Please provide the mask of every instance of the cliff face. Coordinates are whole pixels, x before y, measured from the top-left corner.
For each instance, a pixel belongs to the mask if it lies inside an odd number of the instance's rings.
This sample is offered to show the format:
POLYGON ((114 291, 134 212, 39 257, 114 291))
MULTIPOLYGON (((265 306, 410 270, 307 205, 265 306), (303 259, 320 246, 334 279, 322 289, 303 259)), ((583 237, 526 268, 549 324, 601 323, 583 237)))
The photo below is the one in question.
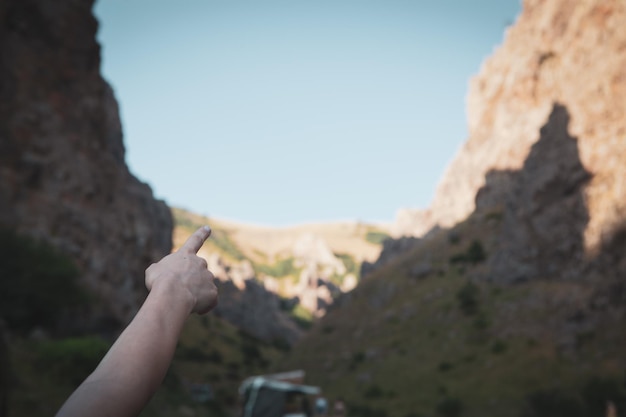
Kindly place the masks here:
POLYGON ((121 128, 117 104, 111 89, 100 75, 100 48, 96 41, 97 22, 91 12, 93 0, 64 0, 49 2, 30 0, 8 0, 0 3, 0 138, 0 225, 49 241, 73 258, 81 270, 84 284, 102 297, 103 305, 94 305, 88 316, 119 322, 127 320, 137 307, 144 294, 143 273, 146 266, 168 253, 171 247, 172 219, 166 204, 154 199, 150 187, 133 177, 125 163, 121 128))
POLYGON ((403 216, 404 231, 396 234, 414 234, 436 225, 448 228, 474 211, 476 193, 485 183, 486 174, 491 171, 520 170, 532 147, 540 137, 540 128, 546 123, 555 103, 560 103, 569 113, 569 133, 577 138, 581 164, 591 176, 582 196, 588 206, 589 218, 583 233, 586 252, 595 252, 603 242, 608 241, 626 214, 626 83, 626 3, 620 0, 543 1, 539 0, 525 0, 523 11, 515 24, 507 30, 504 43, 484 64, 479 75, 471 81, 467 102, 468 121, 470 137, 449 166, 439 186, 427 216, 421 212, 414 216, 412 224, 403 216))

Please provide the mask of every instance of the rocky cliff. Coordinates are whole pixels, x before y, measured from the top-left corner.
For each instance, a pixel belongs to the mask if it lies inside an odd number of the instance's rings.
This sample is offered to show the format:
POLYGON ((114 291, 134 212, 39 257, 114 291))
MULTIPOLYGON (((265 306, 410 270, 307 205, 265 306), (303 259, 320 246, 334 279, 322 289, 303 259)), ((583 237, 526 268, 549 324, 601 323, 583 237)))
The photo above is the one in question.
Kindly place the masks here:
POLYGON ((626 2, 619 0, 527 0, 517 21, 506 33, 505 42, 486 63, 471 84, 468 99, 470 138, 450 165, 428 210, 399 213, 394 235, 404 237, 386 242, 379 261, 362 269, 367 274, 355 290, 338 300, 335 306, 294 350, 284 363, 304 369, 311 382, 325 387, 326 394, 344 396, 351 412, 364 415, 571 416, 622 414, 626 408, 624 345, 626 316, 626 261, 623 256, 626 239, 626 2))
POLYGON ((215 274, 221 299, 214 313, 247 333, 263 341, 294 344, 314 322, 325 314, 340 294, 350 291, 357 285, 360 259, 372 259, 380 250, 380 244, 371 242, 373 236, 383 233, 378 227, 365 224, 347 223, 304 225, 281 228, 273 228, 243 224, 201 216, 179 208, 173 208, 175 224, 174 247, 179 247, 198 226, 209 223, 214 231, 198 254, 207 260, 209 269, 215 274))
POLYGON ((485 185, 486 174, 492 171, 520 170, 540 136, 540 128, 546 123, 555 103, 560 103, 569 113, 569 133, 577 138, 581 164, 591 176, 581 195, 588 207, 589 217, 583 232, 585 250, 593 254, 604 241, 609 241, 619 224, 626 216, 626 99, 626 3, 620 0, 543 1, 539 0, 524 0, 522 12, 515 24, 507 30, 503 44, 483 65, 478 76, 471 80, 467 101, 469 138, 447 169, 429 210, 417 212, 412 216, 403 211, 396 235, 420 235, 435 225, 449 227, 474 212, 476 192, 485 185))
POLYGON ((83 284, 101 297, 102 302, 93 304, 88 315, 91 326, 97 318, 115 327, 129 318, 144 295, 143 272, 146 266, 170 251, 172 223, 170 212, 164 203, 154 199, 150 188, 132 175, 125 164, 123 139, 117 104, 111 89, 100 75, 100 48, 95 38, 98 25, 92 13, 93 0, 62 0, 51 2, 31 0, 8 0, 0 3, 0 144, 0 225, 50 242, 72 257, 81 270, 83 284))

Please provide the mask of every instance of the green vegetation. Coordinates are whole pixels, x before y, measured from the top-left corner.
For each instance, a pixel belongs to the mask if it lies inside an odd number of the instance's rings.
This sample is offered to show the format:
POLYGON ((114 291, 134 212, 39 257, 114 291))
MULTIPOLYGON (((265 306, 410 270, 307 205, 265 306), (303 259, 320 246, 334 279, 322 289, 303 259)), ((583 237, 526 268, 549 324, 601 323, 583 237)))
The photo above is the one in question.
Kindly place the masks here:
POLYGON ((607 403, 611 403, 619 410, 626 410, 626 381, 621 381, 616 378, 608 378, 590 377, 582 386, 572 389, 555 388, 541 389, 533 391, 527 396, 525 406, 519 417, 581 417, 606 415, 607 403))
POLYGON ((457 293, 457 298, 459 305, 460 309, 467 315, 472 315, 477 313, 479 309, 479 299, 480 291, 479 287, 475 284, 468 281, 457 293))
POLYGON ((492 344, 491 351, 492 353, 496 354, 500 354, 506 351, 508 346, 507 346, 506 342, 505 342, 501 340, 497 340, 492 344))
POLYGON ((350 411, 350 415, 353 415, 361 417, 387 417, 388 415, 387 411, 383 409, 361 404, 353 403, 348 403, 348 408, 350 411))
POLYGON ((241 261, 247 258, 246 257, 237 245, 233 242, 228 234, 225 230, 218 229, 214 229, 212 233, 210 242, 214 245, 224 253, 234 260, 241 261))
POLYGON ((280 259, 276 261, 273 265, 266 265, 257 263, 256 262, 254 266, 256 271, 273 277, 280 278, 288 276, 298 276, 300 273, 300 268, 295 267, 295 259, 292 257, 287 257, 289 258, 280 259))
MULTIPOLYGON (((230 260, 241 261, 247 258, 246 256, 230 237, 229 232, 225 229, 220 228, 212 225, 212 229, 211 238, 206 242, 209 248, 216 250, 230 260)), ((209 219, 201 216, 194 215, 183 210, 174 208, 172 212, 174 219, 175 225, 185 229, 189 232, 193 232, 204 224, 211 223, 209 219)))
POLYGON ((356 262, 354 258, 350 254, 338 253, 333 254, 342 261, 346 269, 346 274, 353 274, 358 280, 360 273, 360 264, 356 262))
POLYGON ((438 370, 441 372, 446 372, 454 368, 454 366, 452 363, 445 361, 443 362, 441 362, 438 366, 438 370))
POLYGON ((26 332, 37 326, 52 327, 62 315, 85 303, 88 298, 86 292, 78 285, 78 270, 70 259, 49 244, 28 237, 18 236, 14 231, 0 230, 0 315, 11 329, 22 332, 26 332))
POLYGON ((376 384, 370 384, 365 390, 363 394, 364 398, 373 399, 384 397, 385 393, 381 388, 381 387, 376 384))
POLYGON ((456 254, 450 257, 450 263, 454 264, 459 263, 468 263, 472 265, 475 265, 484 261, 487 259, 487 254, 479 240, 473 240, 467 250, 464 252, 456 254))
POLYGON ((372 230, 373 231, 368 231, 365 236, 366 241, 367 241, 373 244, 380 245, 386 240, 390 238, 390 235, 384 232, 380 231, 372 230))
POLYGON ((443 417, 460 417, 463 412, 463 402, 459 398, 451 397, 446 397, 437 404, 436 408, 437 414, 443 417))
MULTIPOLYGON (((228 417, 234 415, 238 400, 237 389, 244 378, 251 375, 265 373, 270 362, 275 361, 282 353, 275 347, 241 331, 214 315, 202 316, 193 315, 188 320, 182 333, 172 365, 162 385, 141 415, 147 417, 185 416, 189 414, 228 417), (189 384, 209 384, 214 394, 214 399, 207 402, 195 402, 189 389, 189 384)), ((57 340, 39 341, 21 338, 13 338, 9 350, 11 370, 20 383, 12 385, 9 395, 11 415, 27 415, 33 417, 49 416, 52 409, 56 410, 72 391, 96 366, 109 347, 109 343, 95 336, 85 336, 57 340)))
POLYGON ((291 317, 296 323, 300 328, 307 330, 311 328, 313 324, 313 317, 311 312, 303 307, 301 304, 296 304, 291 313, 291 317))
POLYGON ((40 368, 45 369, 61 379, 66 381, 75 386, 79 384, 93 371, 109 349, 110 344, 99 338, 94 336, 86 336, 57 340, 45 341, 38 345, 37 349, 39 357, 37 363, 40 368))
POLYGON ((358 351, 353 353, 349 364, 349 368, 350 370, 354 370, 361 364, 365 361, 365 355, 363 351, 358 351))
POLYGON ((489 276, 489 264, 482 264, 491 248, 486 242, 494 242, 494 227, 485 228, 485 221, 481 215, 460 224, 451 231, 443 231, 365 278, 343 303, 340 311, 331 311, 289 355, 282 363, 283 368, 303 368, 307 373, 307 382, 322 386, 329 398, 345 397, 350 415, 399 416, 479 417, 484 416, 544 417, 606 415, 606 401, 616 404, 618 413, 626 408, 623 402, 626 388, 623 348, 626 343, 626 333, 615 331, 624 323, 617 321, 597 324, 592 331, 583 331, 571 336, 576 343, 565 351, 559 346, 561 334, 523 332, 539 330, 548 317, 569 317, 572 305, 532 302, 540 296, 567 299, 567 293, 579 294, 580 286, 569 282, 532 282, 504 285, 481 279, 489 276), (431 279, 416 281, 406 279, 407 273, 420 259, 426 259, 441 272, 431 279), (365 353, 372 351, 372 359, 365 360, 365 353), (460 273, 461 267, 470 273, 460 273))

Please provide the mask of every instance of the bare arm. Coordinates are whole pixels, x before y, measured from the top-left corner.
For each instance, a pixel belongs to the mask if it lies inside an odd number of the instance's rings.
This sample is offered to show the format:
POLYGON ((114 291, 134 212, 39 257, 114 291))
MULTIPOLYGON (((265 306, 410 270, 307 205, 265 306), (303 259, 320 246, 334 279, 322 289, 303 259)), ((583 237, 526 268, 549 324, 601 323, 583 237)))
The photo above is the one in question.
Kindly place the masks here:
POLYGON ((58 413, 56 417, 91 416, 113 416, 117 417, 136 416, 145 406, 161 383, 170 364, 181 331, 186 319, 191 312, 206 313, 217 304, 217 290, 213 282, 213 276, 207 268, 206 262, 195 254, 210 235, 210 230, 207 226, 195 232, 178 252, 169 255, 146 270, 146 286, 151 291, 138 313, 114 344, 93 373, 72 394, 58 413))

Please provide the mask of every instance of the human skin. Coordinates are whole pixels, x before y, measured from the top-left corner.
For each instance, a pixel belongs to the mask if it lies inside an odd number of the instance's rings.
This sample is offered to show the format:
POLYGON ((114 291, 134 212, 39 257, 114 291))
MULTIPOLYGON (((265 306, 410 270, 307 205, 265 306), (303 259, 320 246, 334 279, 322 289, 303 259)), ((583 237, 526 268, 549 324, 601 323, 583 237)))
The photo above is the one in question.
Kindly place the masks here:
POLYGON ((214 276, 207 268, 206 261, 196 254, 212 231, 207 225, 193 233, 181 248, 146 269, 145 281, 149 294, 135 317, 118 338, 94 371, 72 394, 57 413, 57 417, 91 416, 98 417, 112 416, 121 417, 138 415, 162 382, 172 359, 183 326, 190 313, 205 314, 217 305, 217 289, 214 283, 214 276))

